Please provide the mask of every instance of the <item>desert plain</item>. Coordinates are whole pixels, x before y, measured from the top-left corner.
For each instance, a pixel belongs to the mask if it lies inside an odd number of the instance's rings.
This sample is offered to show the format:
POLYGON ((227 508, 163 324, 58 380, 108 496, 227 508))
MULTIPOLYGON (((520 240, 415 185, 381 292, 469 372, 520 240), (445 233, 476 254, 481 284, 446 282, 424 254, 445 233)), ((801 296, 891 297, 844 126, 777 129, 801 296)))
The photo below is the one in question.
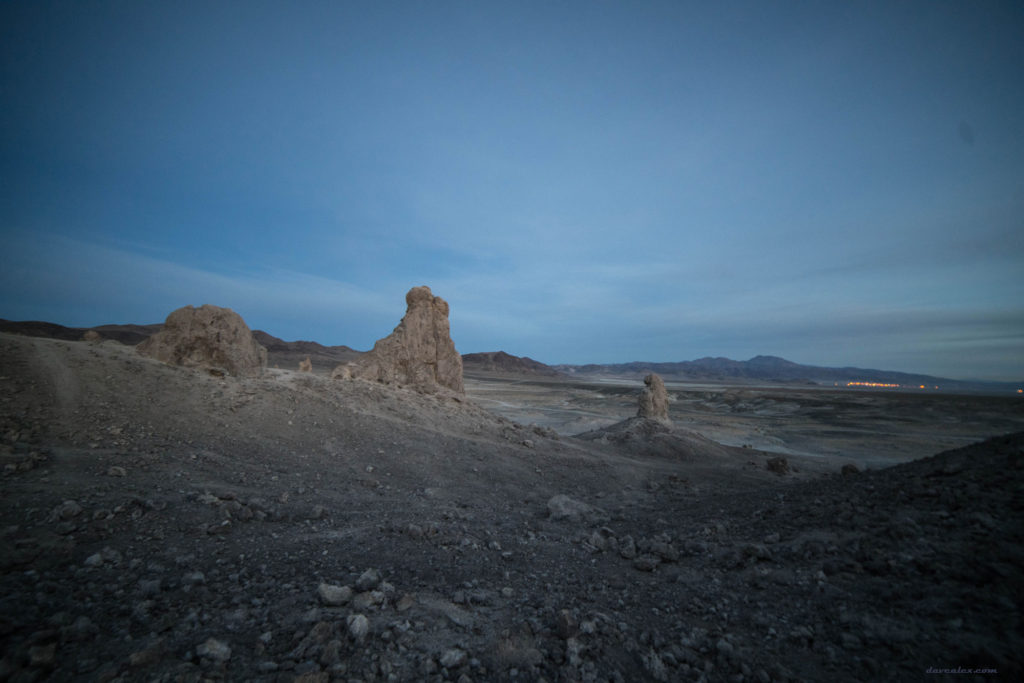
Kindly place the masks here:
POLYGON ((0 681, 669 681, 960 680, 965 669, 1018 680, 1024 648, 1024 402, 1016 397, 839 390, 820 387, 667 383, 670 423, 635 418, 641 382, 465 372, 465 391, 422 391, 400 384, 332 377, 336 358, 314 355, 312 372, 298 372, 296 350, 270 350, 266 370, 250 377, 166 364, 113 340, 74 341, 4 333, 0 346, 0 681))

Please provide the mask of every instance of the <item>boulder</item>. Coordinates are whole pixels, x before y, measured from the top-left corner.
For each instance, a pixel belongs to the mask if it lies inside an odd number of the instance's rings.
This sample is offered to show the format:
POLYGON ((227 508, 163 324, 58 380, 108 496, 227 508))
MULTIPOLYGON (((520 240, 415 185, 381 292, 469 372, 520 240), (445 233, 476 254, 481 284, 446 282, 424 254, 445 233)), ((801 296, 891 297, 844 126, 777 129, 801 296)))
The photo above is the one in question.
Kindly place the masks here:
POLYGON ((377 341, 373 348, 355 362, 337 368, 331 377, 365 379, 408 386, 426 392, 432 392, 441 387, 464 394, 462 359, 451 338, 448 318, 449 306, 442 298, 433 295, 428 286, 413 287, 406 295, 407 311, 399 324, 389 336, 377 341))
POLYGON ((645 386, 640 396, 637 417, 658 420, 666 423, 670 423, 668 415, 668 395, 663 381, 659 375, 651 372, 644 379, 645 386))
POLYGON ((312 372, 312 365, 310 356, 307 355, 307 357, 299 363, 299 372, 312 372))
POLYGON ((139 344, 136 348, 139 353, 169 364, 190 367, 201 367, 234 375, 259 375, 267 364, 267 350, 256 342, 251 331, 240 315, 229 309, 206 304, 198 308, 187 306, 173 311, 167 318, 162 330, 139 344))
POLYGON ((549 499, 547 503, 549 518, 556 521, 565 520, 573 522, 585 522, 594 524, 607 522, 610 518, 607 512, 602 509, 572 498, 563 494, 558 494, 549 499))
POLYGON ((356 371, 356 363, 348 362, 339 365, 335 367, 331 374, 331 379, 353 379, 356 371))

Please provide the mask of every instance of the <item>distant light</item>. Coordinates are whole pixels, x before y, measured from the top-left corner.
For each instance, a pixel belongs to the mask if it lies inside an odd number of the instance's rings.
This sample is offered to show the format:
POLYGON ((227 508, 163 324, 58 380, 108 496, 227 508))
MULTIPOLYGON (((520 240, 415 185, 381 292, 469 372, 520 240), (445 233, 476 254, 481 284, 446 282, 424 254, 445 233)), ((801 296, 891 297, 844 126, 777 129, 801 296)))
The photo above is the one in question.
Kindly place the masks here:
POLYGON ((849 382, 845 385, 849 387, 854 386, 877 387, 888 388, 897 388, 901 385, 890 383, 864 382, 849 382))
POLYGON ((1018 388, 1017 393, 1020 394, 1024 393, 1024 389, 1019 389, 1018 388))

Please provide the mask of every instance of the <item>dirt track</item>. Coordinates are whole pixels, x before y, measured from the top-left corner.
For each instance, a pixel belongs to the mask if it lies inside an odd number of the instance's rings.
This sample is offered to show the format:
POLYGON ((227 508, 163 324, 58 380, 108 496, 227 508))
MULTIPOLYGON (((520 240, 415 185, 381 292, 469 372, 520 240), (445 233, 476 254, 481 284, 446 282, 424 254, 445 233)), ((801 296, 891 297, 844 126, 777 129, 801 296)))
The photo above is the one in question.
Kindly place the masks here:
POLYGON ((1024 500, 1024 439, 1019 436, 891 469, 839 476, 832 461, 790 459, 801 471, 781 477, 764 469, 772 453, 725 447, 652 457, 512 423, 465 399, 273 369, 257 379, 218 378, 140 358, 129 347, 0 335, 0 455, 6 468, 0 484, 0 680, 791 680, 916 679, 929 667, 985 666, 1011 677, 1021 673, 1024 500), (587 505, 558 506, 557 494, 587 505))

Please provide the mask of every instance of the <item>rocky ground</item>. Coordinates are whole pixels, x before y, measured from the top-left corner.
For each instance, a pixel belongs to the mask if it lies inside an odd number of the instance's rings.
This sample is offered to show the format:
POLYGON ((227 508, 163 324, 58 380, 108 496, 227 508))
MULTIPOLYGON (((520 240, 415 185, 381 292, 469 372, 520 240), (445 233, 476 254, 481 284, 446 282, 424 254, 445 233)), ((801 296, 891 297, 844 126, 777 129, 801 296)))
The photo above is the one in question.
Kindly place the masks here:
POLYGON ((231 680, 289 681, 894 680, 923 677, 929 669, 986 668, 1019 680, 1024 646, 1024 434, 1009 435, 888 469, 839 473, 837 463, 714 444, 680 426, 648 445, 642 425, 631 427, 630 438, 584 440, 510 422, 453 393, 422 394, 372 383, 276 369, 254 378, 217 377, 139 357, 130 346, 0 336, 0 680, 165 681, 231 680))

